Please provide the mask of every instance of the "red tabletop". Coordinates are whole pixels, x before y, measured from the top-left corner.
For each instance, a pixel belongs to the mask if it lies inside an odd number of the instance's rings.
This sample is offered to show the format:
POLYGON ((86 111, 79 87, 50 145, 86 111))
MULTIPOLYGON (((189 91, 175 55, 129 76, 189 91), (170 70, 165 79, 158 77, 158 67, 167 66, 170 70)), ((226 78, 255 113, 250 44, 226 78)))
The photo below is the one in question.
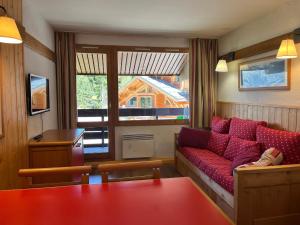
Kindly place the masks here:
POLYGON ((0 191, 0 224, 3 225, 110 225, 227 225, 232 224, 212 202, 194 184, 189 178, 168 178, 170 179, 119 182, 100 185, 79 185, 64 187, 42 188, 22 190, 16 190, 0 191))

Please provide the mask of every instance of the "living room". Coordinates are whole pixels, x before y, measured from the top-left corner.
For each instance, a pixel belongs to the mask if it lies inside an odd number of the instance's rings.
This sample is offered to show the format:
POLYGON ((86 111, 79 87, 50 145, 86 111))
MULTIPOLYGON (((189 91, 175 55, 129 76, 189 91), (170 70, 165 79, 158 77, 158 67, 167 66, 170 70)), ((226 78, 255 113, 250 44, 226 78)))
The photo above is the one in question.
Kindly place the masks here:
POLYGON ((101 222, 108 224, 196 224, 272 224, 281 225, 300 224, 300 77, 300 63, 298 55, 300 51, 300 0, 236 1, 205 0, 175 1, 90 1, 2 0, 0 4, 0 74, 1 78, 0 131, 0 199, 8 207, 1 213, 2 224, 97 224, 101 222), (68 208, 73 205, 75 210, 62 213, 55 208, 68 208), (109 207, 118 207, 113 213, 105 213, 109 207), (29 206, 26 210, 19 206, 19 201, 29 206), (35 203, 41 206, 37 212, 34 208, 35 203), (17 210, 21 215, 13 216, 17 210), (98 197, 102 200, 93 202, 98 197))

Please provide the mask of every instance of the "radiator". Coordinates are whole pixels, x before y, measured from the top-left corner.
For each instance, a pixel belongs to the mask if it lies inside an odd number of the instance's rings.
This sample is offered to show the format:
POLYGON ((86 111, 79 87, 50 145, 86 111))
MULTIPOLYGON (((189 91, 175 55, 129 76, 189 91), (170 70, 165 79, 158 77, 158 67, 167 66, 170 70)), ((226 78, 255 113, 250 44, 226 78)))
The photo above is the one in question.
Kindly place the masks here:
POLYGON ((122 135, 122 159, 140 158, 144 158, 153 157, 154 155, 154 135, 152 134, 133 134, 129 135, 122 135))

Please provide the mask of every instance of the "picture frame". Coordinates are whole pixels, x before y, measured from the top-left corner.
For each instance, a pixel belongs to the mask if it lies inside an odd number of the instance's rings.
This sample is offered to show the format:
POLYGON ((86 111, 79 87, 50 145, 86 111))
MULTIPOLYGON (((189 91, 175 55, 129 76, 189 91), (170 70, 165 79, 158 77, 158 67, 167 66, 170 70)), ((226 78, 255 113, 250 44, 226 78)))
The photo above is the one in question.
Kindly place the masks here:
POLYGON ((249 61, 244 62, 239 64, 239 91, 247 91, 268 90, 290 90, 291 59, 277 59, 276 56, 270 56, 255 60, 249 61))

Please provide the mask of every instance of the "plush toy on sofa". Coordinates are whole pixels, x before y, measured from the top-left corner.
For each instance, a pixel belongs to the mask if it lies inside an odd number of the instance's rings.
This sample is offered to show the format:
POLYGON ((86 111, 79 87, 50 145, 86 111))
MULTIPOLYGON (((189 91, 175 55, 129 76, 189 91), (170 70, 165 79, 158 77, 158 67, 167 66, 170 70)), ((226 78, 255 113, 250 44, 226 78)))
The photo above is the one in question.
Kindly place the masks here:
POLYGON ((274 148, 269 148, 263 153, 258 161, 245 164, 242 165, 237 167, 238 168, 251 167, 270 166, 279 165, 283 160, 283 155, 278 149, 274 148))

